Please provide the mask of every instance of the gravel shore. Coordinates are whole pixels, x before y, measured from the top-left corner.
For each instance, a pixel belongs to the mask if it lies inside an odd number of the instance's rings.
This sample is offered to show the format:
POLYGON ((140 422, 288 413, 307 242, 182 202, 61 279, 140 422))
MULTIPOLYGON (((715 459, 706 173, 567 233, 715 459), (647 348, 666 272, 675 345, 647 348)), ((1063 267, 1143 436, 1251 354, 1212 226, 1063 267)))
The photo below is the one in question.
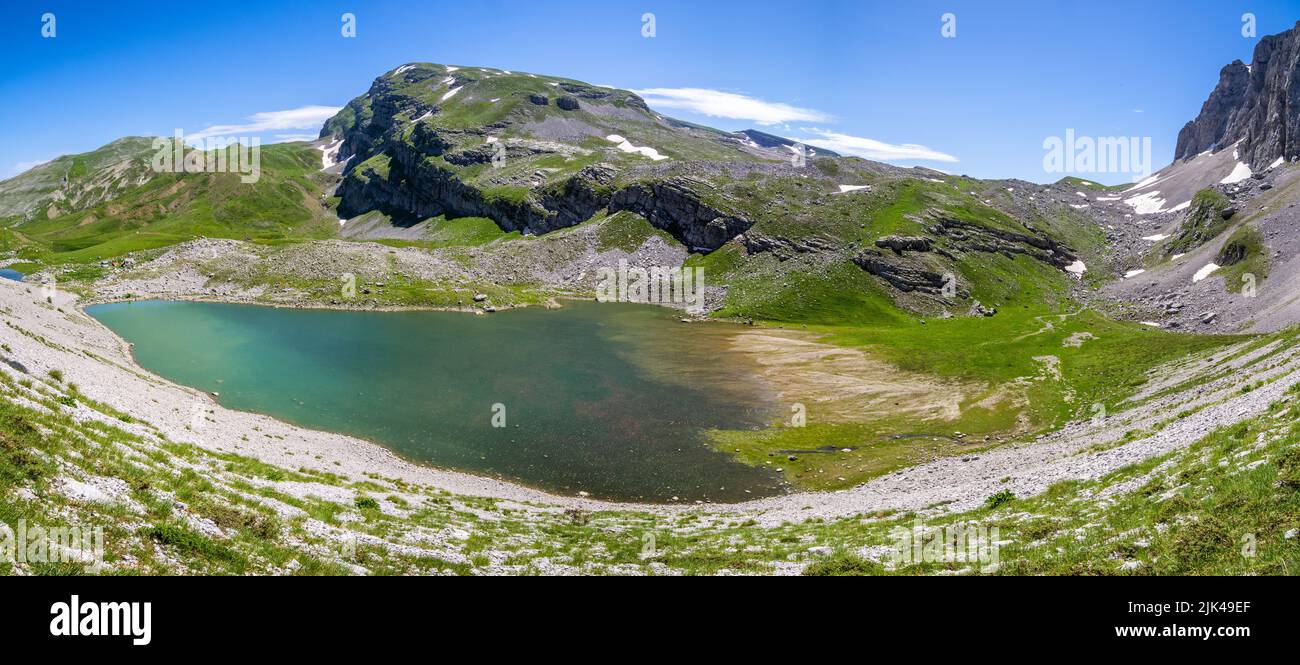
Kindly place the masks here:
MULTIPOLYGON (((346 436, 295 427, 266 416, 224 409, 206 395, 153 376, 134 363, 128 344, 78 309, 75 297, 61 292, 52 304, 42 301, 40 289, 30 284, 0 281, 0 304, 8 326, 24 334, 6 335, 12 358, 33 376, 59 370, 84 393, 158 429, 141 424, 127 426, 147 435, 243 455, 285 468, 306 468, 359 480, 376 475, 468 496, 491 497, 517 503, 530 509, 641 510, 663 515, 694 511, 724 516, 745 515, 765 526, 808 519, 842 517, 893 509, 933 513, 965 510, 979 505, 990 495, 1006 488, 1021 496, 1033 495, 1064 479, 1095 479, 1121 467, 1189 445, 1216 427, 1260 414, 1292 384, 1300 380, 1300 351, 1256 353, 1222 366, 1210 360, 1185 361, 1165 371, 1178 380, 1218 370, 1223 377, 1177 393, 1161 396, 1103 421, 1077 423, 1036 441, 1010 445, 966 457, 951 457, 903 470, 845 491, 794 494, 737 504, 677 506, 619 504, 560 496, 506 482, 411 463, 372 443, 346 436), (1126 431, 1146 431, 1144 437, 1118 446, 1126 431), (1244 394, 1240 385, 1265 379, 1270 383, 1244 394), (1170 417, 1179 411, 1192 413, 1176 420, 1170 417)), ((2 372, 19 373, 12 365, 0 365, 2 372)))

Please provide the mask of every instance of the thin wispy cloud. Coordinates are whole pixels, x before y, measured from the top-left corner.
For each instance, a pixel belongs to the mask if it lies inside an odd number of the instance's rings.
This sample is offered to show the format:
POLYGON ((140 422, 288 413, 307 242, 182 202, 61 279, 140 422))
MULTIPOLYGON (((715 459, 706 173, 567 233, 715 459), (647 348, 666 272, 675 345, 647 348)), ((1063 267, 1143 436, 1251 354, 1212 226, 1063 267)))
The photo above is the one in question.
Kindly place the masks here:
POLYGON ((651 88, 631 91, 641 96, 652 108, 684 110, 710 117, 752 121, 760 125, 775 125, 790 122, 830 122, 830 116, 819 111, 777 102, 771 102, 741 94, 701 88, 651 88))
POLYGON ((818 138, 795 139, 812 146, 824 148, 841 154, 855 156, 877 161, 925 161, 958 162, 958 157, 916 144, 892 144, 876 140, 818 128, 810 128, 803 130, 817 136, 818 138))
POLYGON ((293 109, 255 113, 247 118, 247 122, 240 124, 226 124, 212 125, 197 132, 186 134, 186 140, 201 140, 211 137, 249 136, 273 131, 317 129, 328 119, 339 111, 340 107, 310 105, 293 109))
POLYGON ((274 137, 278 142, 315 141, 318 137, 318 135, 314 133, 294 133, 292 134, 275 134, 274 137))

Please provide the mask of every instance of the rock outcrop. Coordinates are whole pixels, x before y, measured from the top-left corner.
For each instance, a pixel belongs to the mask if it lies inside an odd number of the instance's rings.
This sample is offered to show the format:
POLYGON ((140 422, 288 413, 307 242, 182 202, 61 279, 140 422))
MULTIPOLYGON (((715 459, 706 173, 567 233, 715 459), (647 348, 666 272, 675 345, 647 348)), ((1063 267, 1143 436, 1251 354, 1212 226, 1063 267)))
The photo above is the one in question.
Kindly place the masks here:
POLYGON ((668 232, 694 250, 712 251, 726 242, 749 229, 753 222, 735 214, 728 214, 702 202, 701 193, 709 188, 708 184, 697 179, 681 176, 658 182, 633 184, 614 193, 608 206, 611 213, 627 210, 639 214, 647 219, 655 226, 668 232))
POLYGON ((1239 159, 1257 171, 1266 168, 1279 158, 1289 161, 1300 158, 1300 21, 1296 27, 1282 33, 1261 38, 1255 49, 1251 66, 1235 61, 1222 69, 1218 83, 1203 106, 1197 118, 1187 124, 1179 133, 1175 154, 1177 160, 1189 159, 1204 151, 1241 143, 1237 148, 1239 159))

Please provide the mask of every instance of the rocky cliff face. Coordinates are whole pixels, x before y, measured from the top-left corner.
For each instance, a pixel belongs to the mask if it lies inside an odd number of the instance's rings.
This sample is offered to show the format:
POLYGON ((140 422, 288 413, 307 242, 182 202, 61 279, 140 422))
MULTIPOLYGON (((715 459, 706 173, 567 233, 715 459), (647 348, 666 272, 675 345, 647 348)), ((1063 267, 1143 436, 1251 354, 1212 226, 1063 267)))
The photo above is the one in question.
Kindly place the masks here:
POLYGON ((1251 66, 1235 61, 1222 69, 1218 83, 1203 106, 1197 118, 1187 124, 1179 133, 1175 156, 1179 160, 1188 159, 1204 151, 1241 142, 1237 149, 1240 160, 1256 171, 1265 168, 1281 157, 1289 161, 1300 156, 1300 21, 1296 27, 1283 33, 1262 38, 1256 47, 1251 66))
POLYGON ((745 216, 704 203, 708 183, 644 170, 666 159, 683 158, 754 161, 755 157, 786 158, 775 150, 757 155, 751 151, 764 150, 729 134, 668 121, 651 111, 636 94, 570 80, 482 68, 465 68, 418 63, 403 66, 376 79, 368 91, 327 122, 321 135, 341 141, 337 158, 348 161, 338 191, 340 215, 350 218, 377 209, 400 223, 442 215, 487 217, 504 230, 540 234, 584 222, 601 210, 637 212, 693 249, 712 251, 753 225, 745 216))

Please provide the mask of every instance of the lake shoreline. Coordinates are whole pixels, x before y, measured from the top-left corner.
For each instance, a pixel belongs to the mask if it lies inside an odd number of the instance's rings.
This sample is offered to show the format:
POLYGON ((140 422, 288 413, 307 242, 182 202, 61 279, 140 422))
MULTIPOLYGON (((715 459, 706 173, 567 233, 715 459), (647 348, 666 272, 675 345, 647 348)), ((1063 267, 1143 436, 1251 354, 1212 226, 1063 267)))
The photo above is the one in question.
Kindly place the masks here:
MULTIPOLYGON (((724 518, 745 515, 768 527, 813 518, 828 519, 895 510, 940 514, 980 507, 987 496, 1004 489, 1021 496, 1035 495, 1060 480, 1097 478, 1134 462, 1187 446, 1225 420, 1260 414, 1300 377, 1300 349, 1275 359, 1255 372, 1277 380, 1243 395, 1238 389, 1242 377, 1229 377, 1158 399, 1140 411, 1099 423, 1080 421, 1032 442, 1008 445, 980 453, 976 459, 945 458, 903 469, 846 490, 801 492, 731 504, 674 505, 599 501, 538 491, 516 483, 410 463, 381 446, 356 438, 292 426, 270 417, 225 409, 201 392, 171 383, 140 368, 125 349, 126 342, 79 308, 74 295, 61 292, 53 305, 39 299, 30 285, 0 281, 0 306, 4 306, 11 327, 25 333, 8 342, 13 350, 6 354, 27 368, 26 378, 40 378, 57 369, 85 395, 151 425, 125 424, 83 408, 77 415, 138 433, 215 451, 244 455, 283 469, 305 468, 361 480, 377 475, 460 495, 504 500, 527 510, 551 511, 573 509, 672 516, 692 512, 724 518), (198 437, 187 429, 190 408, 196 401, 210 410, 218 423, 198 437), (1198 404, 1205 407, 1172 423, 1165 422, 1166 411, 1198 404), (1135 441, 1124 440, 1126 431, 1154 426, 1160 434, 1135 441), (271 443, 240 441, 243 434, 259 432, 271 443), (1086 456, 1077 454, 1107 442, 1117 444, 1086 456)), ((2 363, 0 369, 21 380, 24 375, 2 363)))
POLYGON ((457 316, 442 312, 336 312, 293 310, 244 304, 153 300, 85 306, 82 310, 130 344, 136 365, 175 383, 209 393, 224 407, 271 416, 298 427, 352 436, 384 447, 409 461, 489 477, 563 495, 578 495, 615 502, 690 503, 696 500, 729 504, 788 492, 781 476, 745 465, 704 445, 703 432, 714 428, 743 429, 770 421, 766 386, 729 346, 735 326, 689 327, 659 309, 627 304, 574 303, 564 310, 503 313, 499 319, 457 316), (511 430, 503 429, 508 404, 511 430))

